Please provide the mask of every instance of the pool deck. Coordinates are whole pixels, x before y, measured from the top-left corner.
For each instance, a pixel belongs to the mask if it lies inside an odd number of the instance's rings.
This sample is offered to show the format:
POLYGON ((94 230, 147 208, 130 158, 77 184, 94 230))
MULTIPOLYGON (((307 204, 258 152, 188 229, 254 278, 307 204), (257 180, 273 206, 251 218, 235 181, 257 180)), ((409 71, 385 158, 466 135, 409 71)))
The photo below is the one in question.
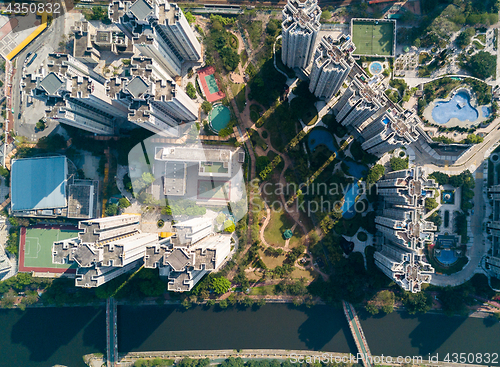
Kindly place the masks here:
POLYGON ((461 89, 464 88, 460 88, 453 91, 449 94, 448 98, 444 99, 437 99, 433 101, 424 109, 423 113, 423 117, 429 122, 437 126, 449 127, 461 127, 468 128, 479 125, 482 122, 487 120, 489 118, 483 116, 483 107, 491 108, 491 105, 484 105, 478 106, 477 101, 473 95, 470 96, 470 100, 469 102, 473 108, 477 110, 478 114, 478 118, 474 121, 466 120, 462 121, 455 117, 451 118, 447 123, 441 124, 435 121, 432 115, 432 111, 438 102, 446 102, 450 101, 453 95, 461 89))

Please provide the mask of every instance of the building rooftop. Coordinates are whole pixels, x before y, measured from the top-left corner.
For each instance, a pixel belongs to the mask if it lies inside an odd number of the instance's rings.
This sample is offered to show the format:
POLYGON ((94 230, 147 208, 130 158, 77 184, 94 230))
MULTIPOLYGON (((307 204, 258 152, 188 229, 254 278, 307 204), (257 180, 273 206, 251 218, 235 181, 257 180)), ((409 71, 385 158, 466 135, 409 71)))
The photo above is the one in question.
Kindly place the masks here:
POLYGON ((62 80, 53 73, 50 73, 40 82, 39 87, 43 88, 49 95, 55 95, 55 94, 60 87, 64 84, 62 80))
POLYGON ((18 159, 12 160, 11 179, 11 207, 13 211, 41 209, 60 208, 66 207, 66 195, 68 171, 68 165, 66 157, 62 156, 56 156, 54 157, 49 157, 18 159))
POLYGON ((151 6, 147 1, 143 0, 138 0, 130 6, 129 10, 137 19, 141 21, 146 19, 148 15, 152 12, 153 8, 151 6))
POLYGON ((156 147, 155 159, 169 161, 187 161, 210 162, 229 162, 231 158, 231 151, 226 149, 183 148, 177 147, 156 147))
POLYGON ((138 98, 142 96, 148 89, 148 84, 140 77, 135 77, 127 84, 127 89, 134 98, 138 98))

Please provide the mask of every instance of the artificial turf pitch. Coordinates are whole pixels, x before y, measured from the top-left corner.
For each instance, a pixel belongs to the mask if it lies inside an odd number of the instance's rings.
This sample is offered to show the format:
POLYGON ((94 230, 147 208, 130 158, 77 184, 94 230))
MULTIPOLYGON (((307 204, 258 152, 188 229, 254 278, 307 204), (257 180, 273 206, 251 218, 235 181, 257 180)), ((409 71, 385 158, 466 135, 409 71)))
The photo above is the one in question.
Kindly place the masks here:
POLYGON ((392 56, 394 40, 394 23, 390 22, 391 23, 380 22, 377 25, 376 22, 353 22, 352 28, 352 34, 353 42, 356 47, 354 54, 358 55, 383 56, 392 56))
POLYGON ((78 230, 49 228, 29 228, 21 232, 21 243, 22 261, 21 266, 24 270, 45 271, 56 270, 56 272, 70 268, 70 264, 52 264, 52 247, 54 242, 65 239, 73 238, 78 236, 78 230))

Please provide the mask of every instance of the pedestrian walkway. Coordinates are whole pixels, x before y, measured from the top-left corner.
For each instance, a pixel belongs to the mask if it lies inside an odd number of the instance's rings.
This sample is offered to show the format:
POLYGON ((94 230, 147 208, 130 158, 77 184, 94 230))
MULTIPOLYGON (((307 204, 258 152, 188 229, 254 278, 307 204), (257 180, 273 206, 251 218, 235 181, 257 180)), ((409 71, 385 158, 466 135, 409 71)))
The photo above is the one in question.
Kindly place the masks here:
POLYGON ((362 360, 365 367, 371 367, 372 356, 358 318, 353 306, 349 303, 343 300, 342 302, 345 315, 349 324, 350 329, 357 347, 358 351, 361 355, 362 360))

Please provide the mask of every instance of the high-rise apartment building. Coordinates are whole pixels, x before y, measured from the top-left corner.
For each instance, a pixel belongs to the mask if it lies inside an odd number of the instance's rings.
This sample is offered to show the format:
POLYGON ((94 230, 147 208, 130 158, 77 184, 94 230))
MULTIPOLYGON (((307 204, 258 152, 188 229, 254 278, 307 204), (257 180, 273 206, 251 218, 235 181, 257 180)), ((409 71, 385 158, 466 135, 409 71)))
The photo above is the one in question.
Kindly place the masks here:
POLYGON ((322 38, 320 43, 315 52, 313 62, 312 70, 310 76, 310 80, 309 89, 316 97, 328 100, 332 98, 337 93, 348 76, 355 62, 350 54, 356 49, 349 36, 343 35, 336 39, 329 35, 322 38))
POLYGON ((491 234, 491 252, 488 252, 485 262, 487 267, 490 271, 492 275, 500 279, 500 185, 493 185, 489 190, 492 199, 493 205, 493 217, 489 227, 491 234))
POLYGON ((171 77, 183 74, 182 66, 185 61, 199 61, 202 56, 201 46, 182 11, 176 4, 171 4, 164 0, 136 0, 135 2, 118 0, 111 3, 108 10, 109 18, 126 34, 131 38, 135 47, 144 55, 153 59, 167 71, 171 77))
POLYGON ((145 268, 159 268, 160 276, 168 278, 168 290, 181 292, 190 291, 203 276, 212 271, 217 271, 224 263, 230 253, 231 241, 231 235, 226 234, 214 233, 213 224, 201 218, 196 218, 175 224, 176 233, 167 240, 147 247, 145 261, 145 268))
POLYGON ((437 229, 434 223, 424 220, 424 211, 425 199, 434 197, 434 189, 438 187, 434 180, 428 178, 426 172, 420 167, 392 172, 385 175, 384 179, 378 182, 378 192, 383 201, 383 207, 375 220, 377 229, 382 236, 381 246, 374 256, 376 265, 388 276, 393 279, 406 290, 415 293, 421 291, 421 284, 430 282, 431 274, 435 271, 425 260, 424 251, 425 245, 434 241, 434 233, 437 229))
POLYGON ((47 117, 72 126, 100 135, 112 135, 122 123, 128 121, 161 135, 178 136, 178 127, 181 123, 195 121, 198 117, 198 105, 176 84, 168 76, 160 64, 147 57, 132 57, 128 76, 105 79, 95 74, 85 75, 75 70, 84 65, 69 55, 50 54, 48 64, 49 75, 28 75, 24 81, 24 92, 44 101, 47 107, 46 112, 47 117), (70 69, 67 65, 68 60, 72 61, 74 67, 70 69))
POLYGON ((158 242, 158 233, 140 233, 140 215, 123 214, 125 215, 94 219, 80 222, 79 227, 81 231, 76 238, 54 242, 53 247, 53 263, 63 264, 74 263, 78 265, 75 284, 80 287, 97 287, 141 265, 144 258, 146 246, 158 242))
POLYGON ((282 12, 283 17, 282 26, 282 60, 285 65, 291 68, 307 68, 314 52, 314 47, 318 33, 320 29, 320 22, 321 10, 317 3, 317 0, 307 0, 303 1, 297 0, 288 0, 282 12))

